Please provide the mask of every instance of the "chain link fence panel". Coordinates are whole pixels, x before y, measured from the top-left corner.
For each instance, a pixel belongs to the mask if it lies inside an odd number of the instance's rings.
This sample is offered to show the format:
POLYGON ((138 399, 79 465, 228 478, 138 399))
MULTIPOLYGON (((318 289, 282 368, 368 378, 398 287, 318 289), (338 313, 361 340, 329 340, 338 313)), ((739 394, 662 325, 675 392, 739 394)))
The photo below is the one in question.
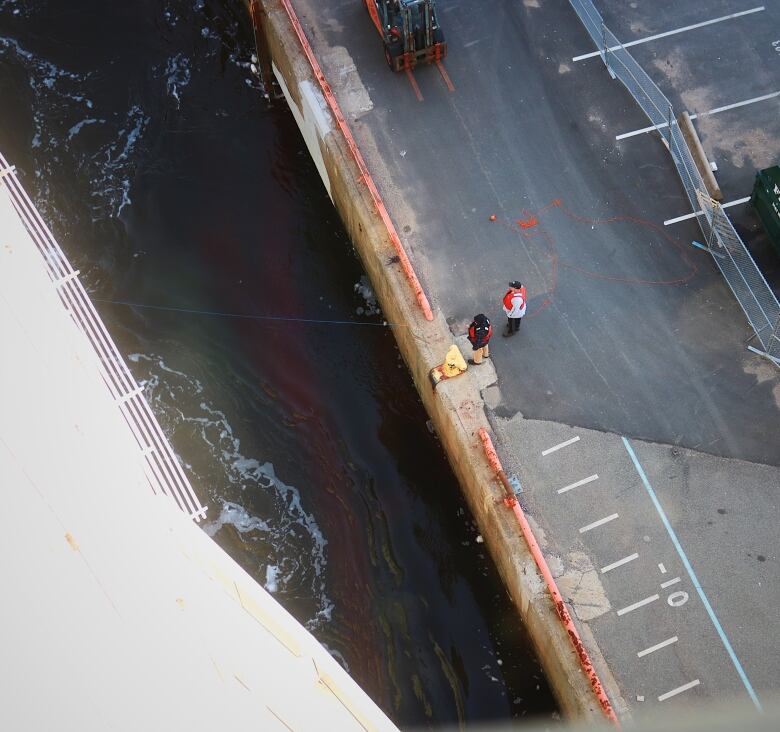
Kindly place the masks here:
POLYGON ((709 197, 704 182, 678 124, 672 104, 606 25, 601 15, 590 0, 568 0, 599 50, 599 54, 611 76, 620 80, 634 98, 661 136, 668 148, 691 206, 713 259, 740 305, 765 353, 777 361, 780 357, 780 304, 721 205, 709 197))

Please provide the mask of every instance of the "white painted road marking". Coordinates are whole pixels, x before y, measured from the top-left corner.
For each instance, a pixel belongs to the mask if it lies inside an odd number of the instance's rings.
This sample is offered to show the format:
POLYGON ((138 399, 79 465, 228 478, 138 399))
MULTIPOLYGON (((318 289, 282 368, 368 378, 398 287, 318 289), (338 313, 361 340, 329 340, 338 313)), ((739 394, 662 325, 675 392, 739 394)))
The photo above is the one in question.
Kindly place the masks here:
POLYGON ((745 100, 713 109, 699 114, 698 116, 701 117, 715 114, 759 102, 774 98, 780 96, 780 91, 775 92, 745 100))
POLYGON ((700 683, 699 679, 696 679, 675 689, 674 689, 659 696, 658 699, 659 702, 664 701, 678 694, 682 693, 699 685, 700 683))
POLYGON ((597 473, 562 488, 557 490, 557 494, 562 494, 580 486, 585 485, 598 479, 597 473))
POLYGON ((744 686, 755 706, 761 712, 762 706, 716 615, 666 515, 631 445, 626 437, 622 437, 622 441, 647 492, 697 592, 744 686))
POLYGON ((638 553, 634 553, 608 565, 607 565, 601 569, 601 573, 605 573, 611 570, 628 563, 638 558, 638 553))
POLYGON ((541 452, 542 456, 545 456, 576 442, 580 439, 578 435, 568 440, 560 443, 541 452))
MULTIPOLYGON (((628 138, 649 132, 659 130, 668 127, 668 122, 664 122, 660 124, 634 130, 630 132, 617 135, 615 139, 619 141, 620 140, 628 138)), ((691 115, 692 120, 697 115, 691 115)))
POLYGON ((669 595, 667 599, 667 603, 672 607, 680 607, 687 603, 689 597, 687 593, 683 591, 676 591, 669 595))
MULTIPOLYGON (((717 18, 675 29, 641 39, 629 42, 616 46, 610 47, 607 51, 614 51, 677 34, 718 23, 765 10, 764 6, 760 6, 748 10, 742 11, 717 18)), ((572 58, 574 62, 602 55, 602 51, 596 51, 578 56, 572 58)))
POLYGON ((663 563, 659 563, 658 566, 662 574, 665 574, 667 571, 663 563))
POLYGON ((620 516, 616 513, 598 520, 579 529, 579 533, 584 533, 598 527, 611 521, 618 518, 620 516))
POLYGON ((653 595, 617 611, 617 615, 621 616, 646 605, 661 598, 657 593, 653 595))
MULTIPOLYGON (((700 209, 699 211, 684 215, 664 221, 664 225, 666 226, 686 220, 705 214, 700 209)), ((745 197, 721 205, 721 208, 727 208, 749 202, 751 197, 745 197)))
MULTIPOLYGON (((701 117, 711 115, 771 99, 780 96, 780 90, 772 93, 756 97, 713 109, 699 114, 694 113, 689 115, 691 120, 701 117)), ((663 123, 639 129, 626 133, 621 134, 616 136, 616 140, 620 140, 668 127, 668 121, 663 123)))
POLYGON ((661 588, 665 589, 681 581, 679 576, 665 582, 661 583, 661 588))
POLYGON ((647 648, 641 651, 637 652, 637 656, 641 658, 663 648, 678 642, 678 638, 676 635, 657 644, 647 648))

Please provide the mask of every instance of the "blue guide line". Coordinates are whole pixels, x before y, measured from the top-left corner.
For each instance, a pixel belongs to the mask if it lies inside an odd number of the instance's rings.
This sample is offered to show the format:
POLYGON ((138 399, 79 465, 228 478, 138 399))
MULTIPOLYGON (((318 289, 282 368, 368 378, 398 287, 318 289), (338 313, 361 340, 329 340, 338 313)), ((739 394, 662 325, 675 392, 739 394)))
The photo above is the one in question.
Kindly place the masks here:
POLYGON ((712 249, 712 248, 705 245, 695 240, 691 241, 691 243, 694 247, 708 252, 714 256, 725 260, 725 255, 712 249))
POLYGON ((762 707, 754 690, 724 631, 705 593, 652 487, 629 442, 626 437, 622 437, 623 443, 666 529, 716 630, 741 680, 754 704, 759 711, 763 711, 762 707))

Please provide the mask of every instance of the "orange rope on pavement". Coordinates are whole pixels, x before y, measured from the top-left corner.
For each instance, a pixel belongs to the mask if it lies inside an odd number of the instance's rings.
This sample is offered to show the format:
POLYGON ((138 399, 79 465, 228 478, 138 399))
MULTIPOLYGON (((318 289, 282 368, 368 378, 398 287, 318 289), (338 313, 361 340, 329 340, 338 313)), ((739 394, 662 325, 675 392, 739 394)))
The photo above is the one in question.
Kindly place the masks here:
POLYGON ((619 722, 609 699, 581 639, 578 631, 564 602, 553 576, 525 515, 507 479, 489 434, 485 428, 480 428, 479 435, 487 460, 504 487, 506 494, 505 502, 508 507, 512 508, 526 542, 538 568, 543 577, 556 609, 558 615, 578 656, 582 668, 588 679, 605 716, 619 727, 619 722))
POLYGON ((330 86, 321 69, 298 18, 289 0, 279 0, 285 10, 327 102, 342 134, 360 171, 360 178, 366 185, 379 215, 388 233, 391 242, 396 252, 403 270, 415 294, 416 299, 427 321, 433 321, 433 314, 428 300, 394 226, 380 194, 373 180, 330 86))

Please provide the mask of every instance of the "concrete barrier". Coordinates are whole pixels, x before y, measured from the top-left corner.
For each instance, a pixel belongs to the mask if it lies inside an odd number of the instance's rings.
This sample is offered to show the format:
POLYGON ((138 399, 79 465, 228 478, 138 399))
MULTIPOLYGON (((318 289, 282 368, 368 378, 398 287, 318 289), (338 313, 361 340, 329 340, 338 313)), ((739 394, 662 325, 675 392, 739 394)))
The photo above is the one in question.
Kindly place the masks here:
MULTIPOLYGON (((263 12, 253 14, 273 60, 273 72, 286 97, 324 183, 367 272, 388 321, 396 324, 394 331, 399 348, 504 583, 532 639, 551 686, 564 713, 569 717, 603 720, 603 710, 580 663, 526 543, 518 531, 513 512, 507 508, 482 449, 479 429, 490 429, 478 386, 470 373, 445 382, 434 391, 428 378, 429 370, 441 362, 453 339, 443 315, 434 309, 430 320, 426 319, 407 280, 385 220, 376 207, 373 195, 342 131, 311 64, 288 14, 287 0, 260 0, 263 12)), ((618 716, 628 716, 627 706, 622 700, 616 683, 587 628, 581 628, 585 644, 618 716)))

